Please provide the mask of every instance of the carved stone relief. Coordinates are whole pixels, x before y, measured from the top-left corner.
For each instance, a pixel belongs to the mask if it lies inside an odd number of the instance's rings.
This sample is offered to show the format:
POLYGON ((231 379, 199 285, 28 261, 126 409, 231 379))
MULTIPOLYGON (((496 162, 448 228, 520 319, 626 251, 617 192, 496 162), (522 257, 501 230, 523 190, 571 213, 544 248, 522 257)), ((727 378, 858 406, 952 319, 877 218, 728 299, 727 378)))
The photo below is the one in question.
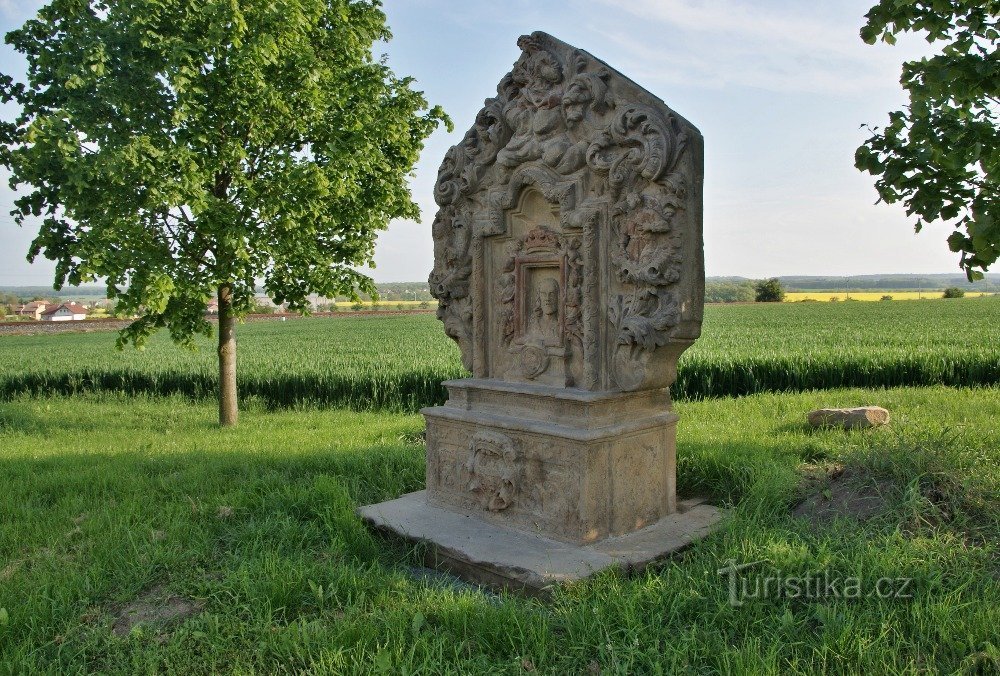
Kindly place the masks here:
POLYGON ((539 32, 520 38, 521 56, 484 106, 463 141, 446 153, 434 193, 440 209, 434 223, 435 266, 429 280, 447 334, 459 343, 465 366, 479 377, 542 382, 567 387, 626 390, 669 385, 672 368, 652 373, 655 352, 669 343, 688 343, 696 337, 701 318, 701 137, 697 130, 651 95, 592 56, 539 32), (512 217, 528 190, 538 192, 553 214, 517 233, 512 217), (517 353, 518 359, 494 358, 497 349, 517 353), (483 270, 485 279, 473 279, 473 268, 483 270))
POLYGON ((466 469, 470 477, 468 490, 479 497, 482 507, 494 512, 502 511, 512 505, 521 483, 522 463, 514 442, 510 437, 496 432, 480 431, 472 437, 466 469))
POLYGON ((572 364, 582 364, 582 328, 581 324, 582 272, 581 242, 578 236, 562 235, 544 226, 534 228, 505 248, 498 299, 500 307, 502 348, 512 355, 514 363, 513 374, 534 381, 558 363, 563 369, 555 376, 556 384, 573 386, 572 364))
POLYGON ((462 509, 487 514, 526 525, 543 526, 556 530, 580 522, 581 449, 579 444, 537 435, 503 431, 490 427, 479 427, 474 430, 459 424, 442 423, 433 427, 433 435, 428 436, 428 445, 435 450, 428 459, 429 485, 440 502, 462 509))
MULTIPOLYGON (((524 570, 550 565, 541 552, 572 558, 594 543, 649 527, 676 512, 676 415, 670 411, 669 387, 676 378, 677 358, 700 334, 704 289, 702 234, 703 140, 698 130, 650 93, 593 56, 540 32, 519 38, 520 56, 459 143, 446 152, 433 192, 439 210, 432 225, 435 259, 429 282, 446 334, 458 343, 463 363, 473 376, 445 382, 450 395, 446 404, 421 410, 427 421, 426 506, 412 496, 385 504, 387 509, 408 512, 398 531, 445 544, 450 557, 466 545, 454 546, 455 523, 475 546, 469 570, 502 576, 521 566, 490 567, 483 555, 492 543, 528 533, 543 537, 522 545, 524 570)), ((646 557, 651 541, 645 534, 634 552, 646 557)), ((665 526, 671 532, 688 517, 679 514, 665 526)), ((375 519, 386 521, 377 505, 375 519)))

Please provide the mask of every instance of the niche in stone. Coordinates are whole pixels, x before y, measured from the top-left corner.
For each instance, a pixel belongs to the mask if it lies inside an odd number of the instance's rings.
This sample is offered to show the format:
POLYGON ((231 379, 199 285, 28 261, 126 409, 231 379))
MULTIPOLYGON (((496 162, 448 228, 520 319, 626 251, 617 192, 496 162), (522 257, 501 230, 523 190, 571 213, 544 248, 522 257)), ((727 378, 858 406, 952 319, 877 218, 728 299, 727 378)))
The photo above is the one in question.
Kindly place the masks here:
POLYGON ((522 189, 516 207, 506 212, 504 233, 487 238, 490 266, 499 273, 487 275, 498 280, 488 307, 495 309, 488 321, 487 351, 490 361, 488 370, 491 376, 510 382, 534 382, 564 387, 573 386, 582 373, 583 358, 580 325, 581 266, 579 233, 565 232, 559 221, 559 209, 547 201, 540 191, 532 187, 522 189))

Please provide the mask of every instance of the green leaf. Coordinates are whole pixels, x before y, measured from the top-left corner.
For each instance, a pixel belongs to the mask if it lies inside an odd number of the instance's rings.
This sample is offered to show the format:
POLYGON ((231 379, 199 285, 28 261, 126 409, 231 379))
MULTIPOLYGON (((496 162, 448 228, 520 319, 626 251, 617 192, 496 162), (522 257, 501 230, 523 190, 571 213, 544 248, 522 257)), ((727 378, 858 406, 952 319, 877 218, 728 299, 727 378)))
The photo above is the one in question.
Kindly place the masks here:
POLYGON ((909 99, 904 109, 889 112, 889 124, 874 133, 855 153, 855 167, 876 177, 875 187, 881 201, 904 204, 907 214, 919 216, 916 230, 929 223, 944 222, 956 231, 947 239, 950 250, 960 255, 960 263, 970 277, 974 270, 984 271, 1000 246, 1000 232, 977 211, 992 211, 976 205, 996 205, 1000 188, 1000 172, 995 155, 996 140, 1000 135, 1000 113, 994 104, 1000 97, 1000 59, 996 59, 996 1, 958 0, 918 3, 907 0, 882 0, 869 10, 860 38, 873 44, 877 36, 891 45, 899 34, 924 32, 929 43, 941 45, 936 54, 903 64, 900 82, 909 99))
POLYGON ((426 620, 423 614, 418 611, 412 618, 411 626, 411 630, 414 636, 418 635, 425 624, 426 620))
POLYGON ((955 231, 947 238, 948 245, 950 250, 957 253, 966 250, 966 246, 969 241, 961 232, 955 231))
POLYGON ((390 655, 385 651, 380 651, 375 657, 374 663, 378 673, 389 673, 392 667, 392 661, 390 655))

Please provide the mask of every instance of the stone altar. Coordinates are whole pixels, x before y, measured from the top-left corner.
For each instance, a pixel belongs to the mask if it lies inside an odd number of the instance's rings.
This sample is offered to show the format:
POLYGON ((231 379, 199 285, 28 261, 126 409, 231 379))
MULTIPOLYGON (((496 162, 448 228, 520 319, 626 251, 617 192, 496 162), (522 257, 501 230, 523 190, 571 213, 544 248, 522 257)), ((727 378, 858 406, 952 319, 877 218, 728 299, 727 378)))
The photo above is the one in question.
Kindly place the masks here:
POLYGON ((702 227, 703 140, 699 131, 650 93, 593 56, 538 31, 517 41, 522 53, 461 142, 446 153, 434 191, 439 210, 433 224, 435 263, 429 281, 446 334, 458 343, 469 378, 446 382, 450 397, 445 405, 422 410, 427 422, 426 490, 359 510, 368 523, 426 545, 431 562, 479 582, 538 589, 554 582, 575 580, 612 565, 638 567, 678 549, 708 532, 721 516, 717 508, 695 502, 677 503, 675 433, 678 416, 672 412, 668 388, 675 379, 678 356, 700 335, 704 290, 702 227))

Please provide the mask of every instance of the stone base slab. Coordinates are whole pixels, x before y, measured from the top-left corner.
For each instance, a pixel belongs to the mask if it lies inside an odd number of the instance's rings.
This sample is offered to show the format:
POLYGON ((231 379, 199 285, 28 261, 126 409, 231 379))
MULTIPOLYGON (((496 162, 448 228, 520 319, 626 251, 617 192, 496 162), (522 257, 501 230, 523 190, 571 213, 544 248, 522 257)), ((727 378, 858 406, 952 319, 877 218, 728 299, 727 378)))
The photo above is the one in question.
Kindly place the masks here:
POLYGON ((629 571, 637 570, 657 560, 679 551, 709 534, 723 516, 722 510, 695 500, 679 501, 677 511, 644 528, 622 536, 607 538, 593 544, 576 545, 512 529, 469 515, 434 506, 428 503, 425 491, 418 491, 387 502, 361 507, 358 511, 363 521, 378 530, 401 537, 415 544, 426 545, 425 556, 426 564, 485 586, 542 593, 554 584, 570 583, 584 579, 602 570, 617 566, 629 571))

